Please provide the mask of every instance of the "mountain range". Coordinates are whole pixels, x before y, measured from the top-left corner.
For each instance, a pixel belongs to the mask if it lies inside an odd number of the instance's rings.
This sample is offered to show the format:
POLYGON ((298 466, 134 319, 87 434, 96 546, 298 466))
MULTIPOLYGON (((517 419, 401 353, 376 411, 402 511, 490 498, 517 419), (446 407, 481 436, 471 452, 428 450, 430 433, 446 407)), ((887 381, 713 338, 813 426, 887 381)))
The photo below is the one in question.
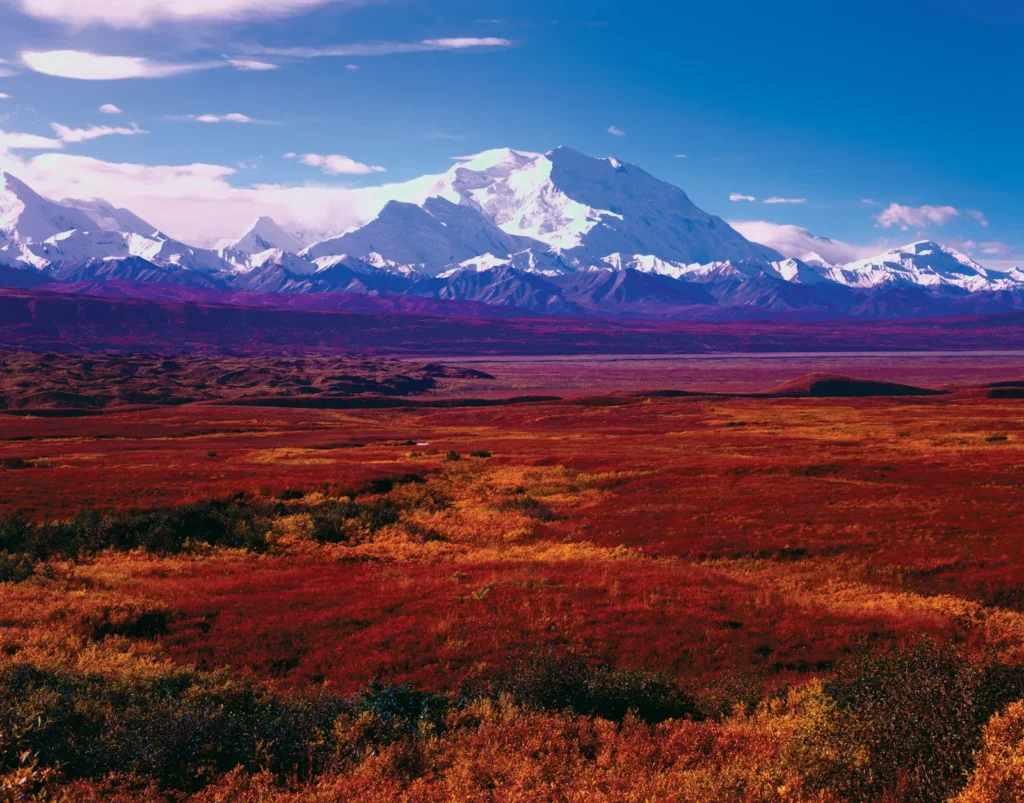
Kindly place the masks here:
POLYGON ((211 292, 297 294, 336 293, 431 300, 438 311, 447 303, 472 302, 531 314, 668 319, 785 316, 824 318, 855 317, 887 318, 988 313, 1024 308, 1024 270, 990 271, 956 250, 924 240, 846 265, 833 265, 818 257, 800 261, 748 240, 720 218, 701 211, 680 189, 616 159, 595 159, 565 147, 541 154, 498 148, 460 161, 444 174, 417 179, 395 188, 394 197, 366 224, 314 242, 264 216, 239 237, 221 241, 215 249, 196 248, 171 238, 135 214, 98 199, 47 200, 13 175, 0 172, 0 284, 23 286, 118 282, 118 293, 129 293, 132 285, 158 283, 211 292))

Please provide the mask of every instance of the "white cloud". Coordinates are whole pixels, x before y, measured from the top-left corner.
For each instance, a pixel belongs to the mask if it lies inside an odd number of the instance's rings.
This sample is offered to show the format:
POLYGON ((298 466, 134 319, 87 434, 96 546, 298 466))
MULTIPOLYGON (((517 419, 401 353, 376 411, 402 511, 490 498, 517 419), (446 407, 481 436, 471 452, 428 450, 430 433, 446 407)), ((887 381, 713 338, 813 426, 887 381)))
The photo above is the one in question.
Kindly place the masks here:
MULTIPOLYGON (((267 184, 232 186, 239 169, 217 164, 164 165, 120 164, 68 153, 46 153, 24 160, 9 151, 5 153, 5 135, 0 133, 0 169, 8 170, 48 198, 104 198, 119 207, 127 207, 171 236, 197 246, 210 247, 228 235, 240 234, 258 216, 269 215, 283 225, 330 236, 373 219, 388 200, 409 200, 411 189, 406 183, 360 188, 342 187, 311 183, 294 186, 267 184)), ((58 139, 34 146, 21 143, 22 147, 62 147, 58 139)), ((418 189, 426 193, 437 177, 432 177, 418 189)))
POLYGON ((229 64, 239 70, 244 71, 269 71, 278 69, 278 65, 263 61, 252 59, 229 59, 229 64))
POLYGON ((861 246, 841 241, 816 236, 806 229, 793 225, 782 225, 764 221, 729 221, 730 225, 748 239, 775 249, 785 256, 805 260, 812 259, 815 254, 830 264, 846 264, 850 262, 874 256, 887 248, 884 244, 861 246))
POLYGON ((387 172, 384 167, 363 164, 343 155, 331 155, 307 154, 299 155, 292 153, 285 154, 285 158, 298 158, 301 163, 308 166, 321 168, 324 173, 331 175, 362 175, 387 172))
MULTIPOLYGON (((224 66, 227 62, 208 62, 176 63, 160 62, 141 57, 109 56, 84 51, 63 50, 59 51, 22 51, 21 57, 26 66, 36 72, 57 77, 85 80, 116 80, 136 78, 164 78, 224 66)), ((118 2, 109 5, 123 5, 118 2)))
POLYGON ((115 105, 107 103, 109 104, 104 104, 99 107, 99 111, 104 114, 113 115, 121 114, 123 113, 121 109, 115 105))
POLYGON ((475 49, 489 49, 510 47, 513 43, 507 39, 491 37, 479 38, 460 37, 462 38, 430 39, 414 42, 381 42, 359 43, 321 47, 301 47, 281 48, 263 47, 253 48, 252 52, 263 55, 299 58, 369 56, 381 56, 399 54, 444 51, 463 51, 475 49))
POLYGON ((169 118, 175 120, 197 122, 207 124, 215 124, 224 122, 242 124, 257 124, 262 122, 240 113, 229 113, 223 115, 209 114, 176 116, 169 118))
POLYGON ((0 157, 4 156, 4 151, 21 150, 50 150, 63 148, 62 140, 27 133, 9 132, 0 129, 0 157))
POLYGON ((357 71, 360 69, 358 65, 349 63, 351 64, 345 64, 345 69, 348 71, 353 71, 351 72, 357 71))
POLYGON ((878 202, 871 198, 861 198, 861 205, 873 206, 878 204, 878 202))
POLYGON ((608 126, 607 132, 612 135, 618 137, 626 137, 626 132, 614 125, 608 126))
POLYGON ((802 204, 806 202, 807 198, 789 198, 774 196, 768 198, 763 201, 764 204, 802 204))
POLYGON ((684 159, 688 158, 688 154, 676 153, 678 154, 674 154, 674 158, 680 159, 684 159))
POLYGON ((304 12, 340 0, 17 0, 18 8, 27 15, 72 26, 103 25, 116 28, 141 29, 163 22, 182 22, 284 17, 304 12))
POLYGON ((941 226, 953 219, 960 216, 959 210, 951 206, 934 206, 926 205, 919 207, 912 207, 892 203, 875 218, 882 229, 898 225, 905 230, 910 227, 925 227, 932 224, 941 226))
POLYGON ((73 129, 57 123, 51 123, 51 127, 60 140, 65 143, 79 143, 107 136, 118 135, 127 136, 145 134, 150 132, 140 129, 134 122, 131 127, 92 126, 82 129, 73 129))
POLYGON ((753 202, 757 199, 753 196, 734 192, 729 195, 729 200, 733 202, 753 202))
POLYGON ((0 99, 10 99, 11 97, 9 94, 0 92, 0 99))

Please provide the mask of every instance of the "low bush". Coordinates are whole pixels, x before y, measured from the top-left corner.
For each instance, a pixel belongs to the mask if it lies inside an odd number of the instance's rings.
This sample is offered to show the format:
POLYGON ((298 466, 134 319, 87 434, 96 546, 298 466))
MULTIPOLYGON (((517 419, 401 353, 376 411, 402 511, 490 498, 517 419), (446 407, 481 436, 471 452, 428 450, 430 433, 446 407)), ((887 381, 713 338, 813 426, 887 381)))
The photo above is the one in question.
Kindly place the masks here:
POLYGON ((35 570, 36 562, 31 556, 24 554, 13 554, 0 552, 0 583, 18 583, 26 580, 33 576, 35 570))
POLYGON ((90 611, 81 617, 81 626, 86 636, 93 640, 100 640, 109 636, 120 636, 137 639, 151 639, 166 633, 169 625, 174 617, 173 609, 161 603, 128 600, 90 611))
POLYGON ((334 750, 329 737, 338 715, 353 708, 350 702, 331 696, 292 698, 274 696, 255 683, 226 676, 177 670, 136 677, 92 675, 72 670, 45 670, 21 664, 0 669, 0 733, 6 733, 35 718, 42 724, 0 757, 0 764, 10 764, 16 759, 11 750, 32 752, 44 767, 59 767, 67 778, 98 778, 113 773, 151 778, 166 787, 195 790, 237 767, 307 777, 325 770, 334 750))
POLYGON ((1003 713, 995 715, 984 729, 982 747, 977 757, 977 765, 966 788, 952 803, 1009 803, 1020 799, 1024 788, 1024 701, 1012 703, 1003 713))
POLYGON ((907 803, 941 803, 960 790, 972 765, 974 752, 980 745, 982 728, 993 714, 1022 692, 1024 670, 1007 666, 985 670, 951 648, 922 641, 913 646, 853 662, 824 687, 830 709, 795 742, 794 764, 804 772, 813 788, 841 793, 848 800, 898 800, 907 803))
POLYGON ((518 703, 529 708, 557 711, 567 711, 619 721, 629 712, 650 724, 683 717, 700 718, 700 713, 694 699, 671 679, 653 673, 593 666, 578 654, 552 652, 534 655, 516 663, 491 685, 494 692, 511 696, 518 703))

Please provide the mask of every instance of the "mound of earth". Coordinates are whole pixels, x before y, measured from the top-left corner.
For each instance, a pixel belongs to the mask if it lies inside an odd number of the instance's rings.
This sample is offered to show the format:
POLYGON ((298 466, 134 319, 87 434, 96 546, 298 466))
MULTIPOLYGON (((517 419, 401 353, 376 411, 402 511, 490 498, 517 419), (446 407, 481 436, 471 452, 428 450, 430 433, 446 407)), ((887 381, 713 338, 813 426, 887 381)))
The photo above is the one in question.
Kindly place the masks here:
POLYGON ((771 390, 768 395, 784 397, 834 397, 926 396, 941 395, 944 391, 891 382, 863 379, 842 375, 823 373, 812 373, 786 382, 771 390))
POLYGON ((993 399, 1019 399, 1024 398, 1024 379, 1018 380, 1005 381, 989 383, 982 386, 985 397, 993 399))

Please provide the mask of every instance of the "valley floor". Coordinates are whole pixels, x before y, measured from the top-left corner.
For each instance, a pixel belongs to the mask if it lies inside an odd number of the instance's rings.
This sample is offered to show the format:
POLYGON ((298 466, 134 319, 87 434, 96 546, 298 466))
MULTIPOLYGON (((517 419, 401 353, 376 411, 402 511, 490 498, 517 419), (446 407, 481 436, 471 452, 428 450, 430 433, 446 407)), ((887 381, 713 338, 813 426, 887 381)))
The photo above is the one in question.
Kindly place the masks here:
POLYGON ((1023 401, 965 393, 919 398, 667 397, 639 392, 673 388, 726 392, 763 390, 812 369, 941 387, 1014 379, 1024 372, 1018 355, 964 359, 889 357, 872 362, 852 357, 682 361, 472 362, 495 380, 471 379, 434 395, 567 391, 563 399, 486 407, 317 410, 194 404, 66 418, 0 416, 0 780, 0 787, 60 800, 761 801, 1010 801, 1024 794, 1024 431, 1023 401))

